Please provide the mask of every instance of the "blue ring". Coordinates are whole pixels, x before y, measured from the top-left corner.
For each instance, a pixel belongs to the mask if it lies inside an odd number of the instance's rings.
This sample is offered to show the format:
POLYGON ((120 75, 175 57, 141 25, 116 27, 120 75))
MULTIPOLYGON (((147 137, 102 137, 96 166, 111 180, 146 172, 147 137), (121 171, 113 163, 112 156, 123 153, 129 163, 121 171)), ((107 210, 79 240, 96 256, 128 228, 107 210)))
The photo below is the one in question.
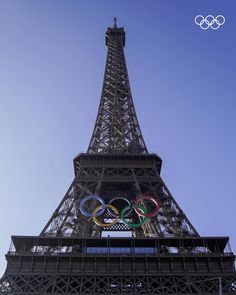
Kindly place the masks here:
POLYGON ((96 195, 90 195, 86 197, 84 197, 84 198, 80 200, 80 204, 79 208, 82 214, 87 217, 91 217, 94 215, 91 213, 87 213, 89 212, 85 211, 84 206, 85 202, 91 199, 95 199, 101 203, 102 207, 97 213, 96 216, 97 217, 103 214, 106 208, 104 200, 100 197, 96 195))

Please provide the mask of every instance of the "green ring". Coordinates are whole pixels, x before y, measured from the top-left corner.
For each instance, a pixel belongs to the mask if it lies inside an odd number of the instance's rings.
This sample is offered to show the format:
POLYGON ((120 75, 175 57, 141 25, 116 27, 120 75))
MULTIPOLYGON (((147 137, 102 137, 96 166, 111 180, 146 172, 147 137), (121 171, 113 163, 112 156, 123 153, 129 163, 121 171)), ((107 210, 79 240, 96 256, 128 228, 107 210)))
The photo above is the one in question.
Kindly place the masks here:
MULTIPOLYGON (((130 205, 125 207, 124 207, 121 212, 120 218, 124 223, 130 227, 139 227, 143 225, 146 221, 147 220, 147 216, 143 216, 145 217, 139 222, 141 223, 136 224, 130 223, 126 221, 124 216, 126 212, 131 206, 130 205)), ((142 207, 138 205, 137 205, 132 206, 139 209, 145 214, 146 214, 146 210, 142 207)))

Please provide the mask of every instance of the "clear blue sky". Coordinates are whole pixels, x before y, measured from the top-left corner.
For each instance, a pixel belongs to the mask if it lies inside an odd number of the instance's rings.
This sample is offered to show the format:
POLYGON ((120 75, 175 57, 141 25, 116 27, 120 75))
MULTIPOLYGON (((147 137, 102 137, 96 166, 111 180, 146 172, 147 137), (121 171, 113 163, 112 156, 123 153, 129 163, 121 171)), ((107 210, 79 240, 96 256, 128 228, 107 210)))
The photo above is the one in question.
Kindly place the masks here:
POLYGON ((164 0, 122 1, 34 0, 0 0, 0 7, 0 162, 0 197, 1 201, 0 228, 0 274, 5 270, 4 255, 8 249, 11 235, 38 235, 64 195, 73 178, 72 160, 79 152, 86 151, 92 133, 100 97, 106 54, 104 35, 107 26, 112 25, 112 17, 118 16, 118 24, 125 27, 127 38, 125 51, 133 96, 141 128, 149 151, 158 153, 163 159, 162 177, 180 206, 202 236, 230 236, 232 248, 236 251, 235 223, 236 191, 235 181, 236 177, 236 140, 235 136, 236 116, 236 54, 236 0, 164 0), (197 14, 208 15, 224 14, 226 22, 218 31, 204 31, 194 24, 194 18, 197 14))

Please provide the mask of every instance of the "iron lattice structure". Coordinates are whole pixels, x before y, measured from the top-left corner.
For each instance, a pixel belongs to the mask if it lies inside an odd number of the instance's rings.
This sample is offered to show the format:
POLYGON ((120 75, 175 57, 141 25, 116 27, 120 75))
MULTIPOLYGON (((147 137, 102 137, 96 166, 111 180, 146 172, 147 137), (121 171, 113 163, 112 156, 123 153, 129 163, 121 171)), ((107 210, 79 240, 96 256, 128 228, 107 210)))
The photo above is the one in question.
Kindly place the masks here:
POLYGON ((123 28, 108 29, 106 33, 106 43, 108 50, 104 77, 102 93, 97 117, 92 137, 88 149, 88 153, 112 153, 116 152, 129 153, 147 153, 147 149, 139 125, 134 106, 129 82, 128 75, 123 47, 125 46, 125 33, 123 28))
POLYGON ((236 273, 234 263, 235 257, 230 248, 227 237, 200 237, 175 200, 160 176, 162 161, 158 155, 148 153, 138 122, 131 93, 123 48, 125 44, 125 33, 123 28, 117 28, 116 23, 106 31, 106 43, 108 51, 102 93, 96 122, 87 153, 78 155, 74 160, 75 178, 58 207, 39 236, 32 237, 13 236, 10 251, 6 254, 7 268, 0 282, 0 294, 18 295, 59 294, 73 295, 78 294, 144 294, 148 295, 155 294, 218 294, 221 287, 225 295, 234 294, 236 290, 236 273), (100 195, 106 204, 96 211, 99 217, 84 214, 83 208, 92 213, 98 205, 97 200, 100 195), (122 212, 125 206, 131 209, 128 213, 117 216, 113 205, 122 212), (159 206, 158 214, 152 214, 157 207, 159 206), (137 195, 141 207, 137 207, 137 195), (87 201, 82 204, 84 197, 88 197, 87 201))

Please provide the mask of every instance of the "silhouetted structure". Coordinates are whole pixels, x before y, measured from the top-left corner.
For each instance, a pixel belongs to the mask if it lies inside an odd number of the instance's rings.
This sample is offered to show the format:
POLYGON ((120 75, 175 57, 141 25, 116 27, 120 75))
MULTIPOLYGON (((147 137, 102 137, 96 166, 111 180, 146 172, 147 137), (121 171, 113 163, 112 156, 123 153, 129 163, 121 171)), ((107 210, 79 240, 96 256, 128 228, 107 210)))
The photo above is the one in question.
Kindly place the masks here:
POLYGON ((234 263, 235 257, 228 245, 228 237, 200 237, 171 194, 160 176, 162 161, 158 155, 148 153, 138 122, 132 98, 123 48, 125 44, 125 33, 123 28, 118 28, 115 20, 114 26, 106 31, 106 43, 108 50, 102 94, 95 126, 87 153, 78 155, 74 160, 75 178, 62 201, 39 236, 13 236, 11 248, 7 254, 7 269, 1 281, 0 290, 1 294, 23 295, 50 294, 98 294, 218 294, 222 287, 224 295, 236 293, 236 275, 234 263), (105 238, 106 232, 114 236, 105 238))

